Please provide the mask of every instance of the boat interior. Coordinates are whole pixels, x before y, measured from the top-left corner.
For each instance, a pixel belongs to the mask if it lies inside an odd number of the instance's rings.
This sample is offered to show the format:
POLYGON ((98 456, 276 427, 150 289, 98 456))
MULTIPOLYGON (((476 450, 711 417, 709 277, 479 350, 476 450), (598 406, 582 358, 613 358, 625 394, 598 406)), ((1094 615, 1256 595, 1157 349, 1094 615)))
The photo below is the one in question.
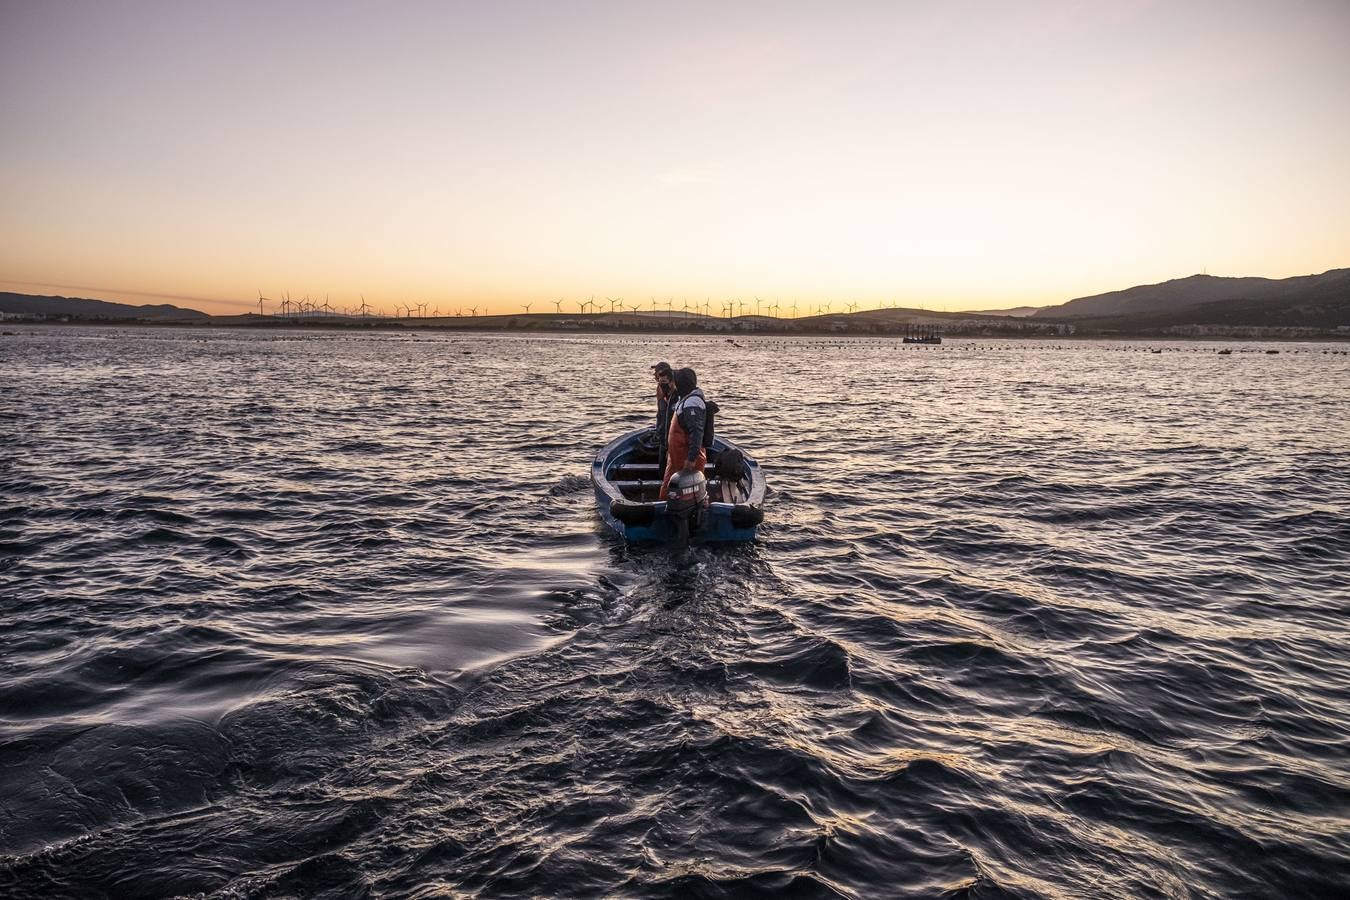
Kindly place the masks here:
MULTIPOLYGON (((658 500, 664 473, 655 449, 640 446, 631 453, 621 456, 606 472, 607 479, 630 502, 654 502, 658 500)), ((748 499, 751 485, 747 467, 739 450, 729 448, 718 452, 709 452, 709 459, 704 471, 708 481, 709 498, 711 502, 744 503, 748 499)))

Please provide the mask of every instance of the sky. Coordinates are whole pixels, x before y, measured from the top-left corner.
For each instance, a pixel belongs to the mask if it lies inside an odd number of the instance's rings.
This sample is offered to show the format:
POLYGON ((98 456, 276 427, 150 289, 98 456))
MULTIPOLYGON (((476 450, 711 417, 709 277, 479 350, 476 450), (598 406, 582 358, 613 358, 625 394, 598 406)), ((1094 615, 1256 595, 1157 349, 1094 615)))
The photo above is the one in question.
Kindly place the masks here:
POLYGON ((184 305, 217 314, 257 309, 258 296, 328 298, 335 307, 427 302, 428 308, 512 312, 595 298, 748 300, 960 310, 1037 305, 1199 273, 1280 278, 1350 265, 1350 3, 1345 0, 914 2, 635 3, 631 2, 61 2, 0 0, 0 290, 184 305))

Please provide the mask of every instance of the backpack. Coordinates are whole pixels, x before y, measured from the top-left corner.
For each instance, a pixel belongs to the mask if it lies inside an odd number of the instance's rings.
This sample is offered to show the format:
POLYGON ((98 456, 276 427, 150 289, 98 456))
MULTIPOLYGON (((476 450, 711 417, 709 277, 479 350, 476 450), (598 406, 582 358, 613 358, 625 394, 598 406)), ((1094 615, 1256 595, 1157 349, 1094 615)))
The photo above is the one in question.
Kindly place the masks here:
POLYGON ((714 439, 714 428, 715 416, 719 409, 718 403, 705 397, 705 422, 701 446, 706 449, 711 449, 714 439))

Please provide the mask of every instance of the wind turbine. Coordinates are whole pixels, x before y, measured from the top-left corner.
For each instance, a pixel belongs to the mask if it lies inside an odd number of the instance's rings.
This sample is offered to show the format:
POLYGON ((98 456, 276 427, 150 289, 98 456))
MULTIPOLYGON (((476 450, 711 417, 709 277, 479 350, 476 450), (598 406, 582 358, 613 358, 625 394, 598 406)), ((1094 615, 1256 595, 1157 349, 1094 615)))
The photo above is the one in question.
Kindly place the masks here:
POLYGON ((478 307, 470 307, 470 317, 477 317, 478 311, 478 307))
POLYGON ((553 301, 555 304, 555 310, 559 315, 561 311, 561 306, 563 302, 562 297, 557 300, 553 301))
POLYGON ((524 310, 527 316, 529 314, 532 303, 526 303, 522 305, 524 310))
POLYGON ((847 305, 850 313, 850 314, 855 313, 859 304, 855 302, 847 305))

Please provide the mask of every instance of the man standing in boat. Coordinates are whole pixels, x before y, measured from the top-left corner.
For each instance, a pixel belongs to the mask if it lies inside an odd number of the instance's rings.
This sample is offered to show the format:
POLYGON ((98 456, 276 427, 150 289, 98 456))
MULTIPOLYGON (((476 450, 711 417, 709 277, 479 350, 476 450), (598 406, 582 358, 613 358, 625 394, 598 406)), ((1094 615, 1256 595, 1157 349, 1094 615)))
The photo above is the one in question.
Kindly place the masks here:
POLYGON ((675 398, 675 390, 672 366, 663 360, 652 367, 656 383, 656 394, 657 410, 655 434, 658 451, 659 464, 664 469, 667 462, 667 449, 670 418, 670 407, 675 398))
POLYGON ((674 474, 682 469, 689 471, 703 471, 708 459, 703 444, 707 413, 707 405, 702 390, 697 387, 697 378, 694 369, 685 367, 674 371, 672 379, 675 387, 675 398, 670 407, 670 419, 667 438, 668 457, 660 494, 660 499, 667 499, 669 483, 674 474))

